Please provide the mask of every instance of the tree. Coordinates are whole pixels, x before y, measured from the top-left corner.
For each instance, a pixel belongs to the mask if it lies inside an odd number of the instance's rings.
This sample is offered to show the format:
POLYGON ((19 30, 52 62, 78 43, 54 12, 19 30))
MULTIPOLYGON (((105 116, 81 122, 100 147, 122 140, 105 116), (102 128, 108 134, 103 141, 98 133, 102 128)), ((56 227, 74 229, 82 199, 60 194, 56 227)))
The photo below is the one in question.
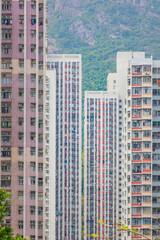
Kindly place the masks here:
POLYGON ((90 235, 84 234, 87 236, 98 239, 106 239, 110 240, 115 238, 121 234, 123 232, 128 232, 132 234, 134 234, 134 236, 141 237, 142 237, 148 240, 159 240, 160 238, 160 231, 158 230, 156 230, 150 227, 149 230, 153 230, 157 232, 157 236, 154 238, 148 237, 150 236, 145 236, 144 234, 140 233, 140 229, 129 229, 129 227, 121 224, 121 223, 118 222, 115 226, 111 225, 109 225, 105 224, 102 220, 99 220, 98 223, 99 223, 106 226, 113 228, 116 228, 117 230, 117 234, 113 236, 106 237, 100 238, 101 237, 97 234, 94 234, 90 235))
POLYGON ((5 226, 5 221, 4 217, 7 216, 8 210, 8 206, 12 205, 11 204, 11 194, 4 190, 0 189, 0 239, 3 240, 26 240, 28 239, 24 239, 20 236, 17 234, 14 238, 13 229, 11 227, 7 226, 5 226))

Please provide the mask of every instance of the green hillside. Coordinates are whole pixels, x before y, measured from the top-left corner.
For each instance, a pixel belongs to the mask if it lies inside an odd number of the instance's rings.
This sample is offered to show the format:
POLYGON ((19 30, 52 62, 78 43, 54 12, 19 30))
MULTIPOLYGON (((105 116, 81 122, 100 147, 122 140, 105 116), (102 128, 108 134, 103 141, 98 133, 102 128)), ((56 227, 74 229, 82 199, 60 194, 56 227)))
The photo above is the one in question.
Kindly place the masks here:
POLYGON ((83 90, 106 90, 106 77, 109 72, 115 71, 115 67, 116 51, 145 51, 148 55, 152 55, 155 59, 160 58, 160 7, 159 0, 48 0, 49 10, 48 14, 49 24, 48 30, 49 38, 49 53, 81 53, 83 61, 83 90))

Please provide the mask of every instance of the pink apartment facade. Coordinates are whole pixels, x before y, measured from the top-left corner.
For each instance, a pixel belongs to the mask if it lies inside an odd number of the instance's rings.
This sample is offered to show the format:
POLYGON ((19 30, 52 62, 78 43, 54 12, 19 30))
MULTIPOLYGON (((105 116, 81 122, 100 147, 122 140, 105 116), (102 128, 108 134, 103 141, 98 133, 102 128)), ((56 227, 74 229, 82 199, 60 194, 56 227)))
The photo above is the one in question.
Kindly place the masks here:
POLYGON ((45 182, 44 170, 44 160, 46 156, 45 147, 45 139, 43 139, 45 132, 44 123, 45 125, 45 109, 44 105, 45 101, 45 68, 46 46, 46 0, 41 0, 33 1, 29 0, 23 1, 2 1, 0 9, 1 19, 0 25, 1 33, 0 44, 1 48, 0 53, 1 98, 0 96, 1 106, 1 126, 0 130, 1 138, 1 170, 0 174, 1 180, 1 187, 9 192, 13 193, 12 200, 12 205, 10 210, 6 219, 6 224, 10 225, 14 230, 15 235, 18 233, 23 236, 32 239, 47 239, 47 235, 45 236, 44 231, 45 227, 43 222, 45 205, 44 204, 45 194, 43 190, 45 182))

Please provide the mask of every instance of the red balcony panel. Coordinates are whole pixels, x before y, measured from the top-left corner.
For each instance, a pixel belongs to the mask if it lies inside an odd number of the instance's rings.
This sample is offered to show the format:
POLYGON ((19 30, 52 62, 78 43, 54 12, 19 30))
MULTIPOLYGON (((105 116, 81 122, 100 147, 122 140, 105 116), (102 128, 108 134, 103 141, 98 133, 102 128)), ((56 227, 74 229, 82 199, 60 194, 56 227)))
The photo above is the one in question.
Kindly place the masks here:
POLYGON ((132 119, 142 119, 142 116, 138 116, 136 117, 132 117, 132 119))
POLYGON ((133 239, 141 239, 143 237, 139 236, 132 236, 133 239))
POLYGON ((132 193, 132 195, 142 195, 142 193, 132 193))
POLYGON ((132 128, 132 130, 142 130, 142 128, 132 128))
POLYGON ((137 185, 135 184, 141 185, 143 183, 141 182, 132 182, 133 185, 137 185))
POLYGON ((132 206, 142 206, 142 204, 140 203, 138 204, 132 204, 132 206))
POLYGON ((137 98, 141 98, 143 96, 141 95, 132 95, 133 99, 134 97, 137 98))
POLYGON ((151 162, 151 159, 143 159, 143 162, 151 162))
POLYGON ((132 75, 137 76, 141 76, 143 74, 141 73, 132 73, 132 75))
POLYGON ((132 106, 132 108, 142 108, 142 106, 132 106))
POLYGON ((141 152, 143 150, 141 149, 132 149, 133 152, 141 152))
POLYGON ((144 170, 141 172, 146 173, 151 173, 151 170, 144 170))
POLYGON ((133 225, 135 226, 132 226, 132 228, 141 228, 142 226, 141 225, 137 226, 133 225))
POLYGON ((131 139, 134 141, 142 141, 142 138, 137 138, 139 139, 131 139))

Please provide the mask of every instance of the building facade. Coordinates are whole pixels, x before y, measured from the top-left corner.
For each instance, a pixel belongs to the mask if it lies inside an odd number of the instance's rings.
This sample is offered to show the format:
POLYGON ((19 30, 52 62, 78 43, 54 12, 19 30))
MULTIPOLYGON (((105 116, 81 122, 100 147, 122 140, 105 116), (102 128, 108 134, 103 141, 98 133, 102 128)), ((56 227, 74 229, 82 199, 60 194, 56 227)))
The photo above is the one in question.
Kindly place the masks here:
POLYGON ((6 224, 13 228, 15 234, 17 233, 32 240, 45 239, 44 213, 45 201, 45 194, 43 190, 43 184, 45 176, 43 171, 45 159, 45 140, 43 137, 45 134, 44 122, 45 116, 45 110, 44 106, 45 100, 45 73, 46 51, 46 1, 42 0, 32 1, 33 0, 21 1, 14 0, 8 1, 2 0, 0 6, 0 13, 1 17, 0 28, 1 32, 0 43, 0 75, 1 79, 0 83, 1 87, 0 97, 1 105, 1 118, 0 116, 1 126, 0 130, 1 138, 1 157, 0 161, 1 165, 1 187, 9 192, 13 194, 11 207, 6 218, 6 224))
MULTIPOLYGON (((108 88, 112 92, 85 92, 85 104, 84 108, 85 112, 84 135, 84 231, 86 240, 92 239, 91 234, 98 234, 101 238, 115 236, 117 233, 116 228, 108 227, 112 225, 115 226, 117 222, 121 221, 121 171, 120 173, 122 158, 122 102, 114 87, 116 84, 115 74, 110 74, 108 78, 108 88), (103 221, 106 225, 98 224, 99 220, 103 221)), ((112 239, 121 239, 121 236, 119 236, 112 239)))
MULTIPOLYGON (((132 228, 140 229, 140 233, 141 233, 149 237, 155 237, 157 233, 156 230, 159 229, 159 221, 158 217, 160 217, 159 204, 160 195, 159 190, 160 186, 159 179, 159 164, 160 160, 159 149, 159 92, 160 61, 156 61, 151 58, 146 58, 144 53, 132 53, 119 53, 117 59, 117 80, 123 77, 124 85, 124 89, 122 95, 124 98, 124 109, 123 142, 122 181, 122 224, 128 225, 131 230, 132 228), (120 71, 122 63, 124 69, 120 71), (154 228, 155 230, 151 231, 150 227, 154 228)), ((122 233, 123 239, 145 239, 144 237, 140 237, 136 235, 128 233, 122 233)))
MULTIPOLYGON (((81 100, 82 102, 81 90, 82 72, 81 59, 81 55, 69 55, 48 55, 48 71, 52 70, 56 70, 55 84, 56 92, 55 96, 56 106, 56 124, 55 137, 56 141, 55 152, 55 175, 56 181, 53 181, 53 185, 56 182, 55 191, 55 240, 77 240, 81 239, 81 160, 82 136, 82 119, 81 100)), ((50 95, 54 94, 53 93, 52 89, 50 89, 50 95)), ((50 187, 52 187, 52 183, 50 181, 50 187)))

